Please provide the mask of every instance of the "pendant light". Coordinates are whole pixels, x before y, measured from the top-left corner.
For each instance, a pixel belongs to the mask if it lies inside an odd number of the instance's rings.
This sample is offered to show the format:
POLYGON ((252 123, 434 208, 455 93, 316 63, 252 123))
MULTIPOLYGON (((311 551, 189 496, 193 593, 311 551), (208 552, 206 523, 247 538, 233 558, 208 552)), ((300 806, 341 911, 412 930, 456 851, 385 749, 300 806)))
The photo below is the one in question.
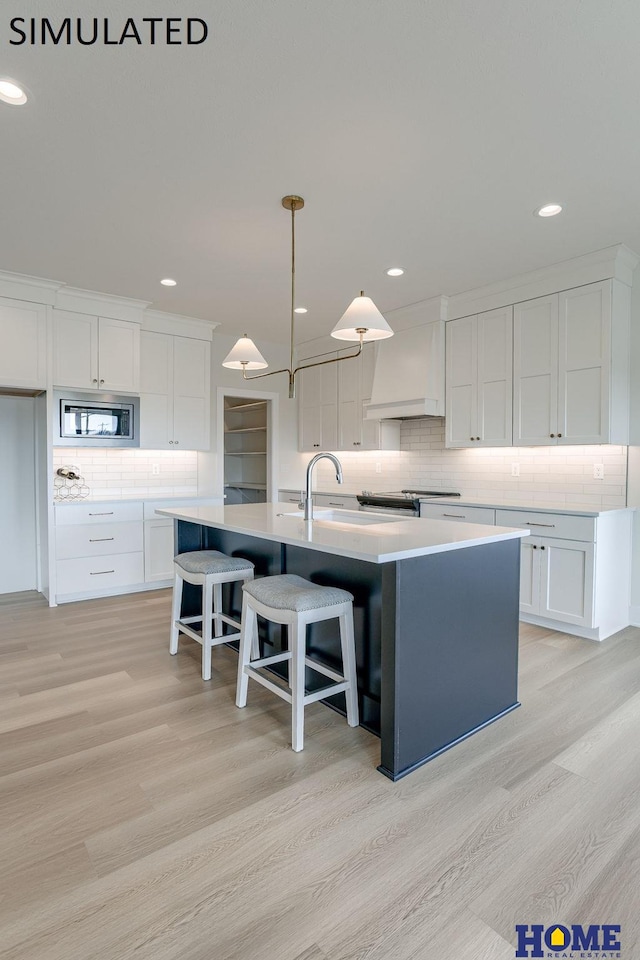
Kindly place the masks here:
POLYGON ((225 368, 242 370, 244 380, 251 380, 286 372, 289 379, 289 398, 295 398, 295 376, 304 369, 332 363, 337 363, 357 358, 360 354, 364 342, 388 338, 393 335, 393 331, 373 302, 363 291, 351 303, 331 332, 335 339, 360 343, 356 352, 347 356, 309 363, 294 367, 295 325, 295 213, 304 207, 304 199, 294 195, 282 197, 282 206, 291 212, 291 306, 290 329, 290 367, 251 376, 247 376, 247 370, 255 370, 267 368, 268 364, 254 343, 246 334, 238 340, 222 364, 225 368))

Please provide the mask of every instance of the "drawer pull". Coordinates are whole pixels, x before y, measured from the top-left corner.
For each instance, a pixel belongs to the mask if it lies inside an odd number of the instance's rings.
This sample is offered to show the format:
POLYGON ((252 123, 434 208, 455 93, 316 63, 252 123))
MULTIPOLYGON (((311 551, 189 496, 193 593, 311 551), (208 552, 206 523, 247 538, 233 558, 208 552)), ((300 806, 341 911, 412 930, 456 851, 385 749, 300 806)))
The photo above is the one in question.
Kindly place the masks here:
POLYGON ((555 528, 555 524, 532 522, 527 521, 525 524, 530 526, 550 528, 555 528))
POLYGON ((109 515, 113 515, 114 511, 109 511, 105 512, 99 512, 89 513, 89 516, 98 516, 109 515))
POLYGON ((442 516, 447 517, 453 518, 464 519, 466 518, 466 515, 457 515, 445 513, 443 513, 442 516))
POLYGON ((116 570, 112 569, 111 570, 99 571, 94 572, 90 572, 90 575, 97 575, 110 574, 116 572, 114 571, 116 570))
POLYGON ((344 507, 345 506, 344 503, 336 502, 329 501, 329 505, 340 507, 344 507))
POLYGON ((97 542, 112 541, 116 538, 112 537, 107 537, 105 538, 89 538, 89 542, 97 542))

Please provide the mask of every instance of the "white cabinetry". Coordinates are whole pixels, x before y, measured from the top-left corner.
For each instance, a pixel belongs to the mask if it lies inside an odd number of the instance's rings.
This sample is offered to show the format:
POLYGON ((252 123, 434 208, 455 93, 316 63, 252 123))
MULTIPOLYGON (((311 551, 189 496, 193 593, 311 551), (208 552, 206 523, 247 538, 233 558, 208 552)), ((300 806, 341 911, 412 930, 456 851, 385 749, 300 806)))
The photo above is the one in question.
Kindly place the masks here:
MULTIPOLYGON (((359 357, 310 368, 299 374, 300 391, 299 410, 299 447, 301 451, 317 452, 321 450, 353 451, 372 450, 398 450, 400 445, 400 421, 365 420, 365 408, 371 397, 375 360, 375 344, 365 344, 359 357)), ((340 351, 316 356, 313 360, 325 360, 352 355, 357 347, 351 347, 340 351)))
POLYGON ((595 518, 554 513, 544 513, 497 509, 495 522, 500 526, 523 527, 531 531, 532 536, 523 540, 521 546, 521 582, 520 605, 521 618, 530 622, 600 640, 627 626, 629 621, 629 594, 631 530, 632 511, 606 511, 595 518))
POLYGON ((109 392, 126 392, 137 393, 139 389, 140 349, 140 323, 54 309, 53 359, 53 381, 54 385, 109 392))
POLYGON ((183 449, 208 450, 210 443, 210 342, 155 332, 141 331, 141 447, 153 449, 183 449))
POLYGON ((446 324, 446 447, 504 446, 512 444, 512 308, 511 306, 452 321, 446 324))
POLYGON ((495 521, 495 510, 489 508, 447 504, 427 503, 420 502, 420 518, 448 520, 494 525, 495 521))
POLYGON ((123 503, 97 504, 71 504, 56 508, 56 593, 58 602, 123 592, 123 588, 143 583, 144 577, 142 503, 123 503))
POLYGON ((628 442, 629 328, 629 288, 615 280, 606 280, 517 304, 514 309, 514 445, 624 443, 628 442))
POLYGON ((25 302, 8 298, 0 298, 0 385, 19 388, 46 388, 46 307, 41 304, 25 302))
POLYGON ((173 566, 174 550, 174 521, 168 518, 159 519, 144 519, 144 579, 146 583, 171 580, 174 574, 173 566))

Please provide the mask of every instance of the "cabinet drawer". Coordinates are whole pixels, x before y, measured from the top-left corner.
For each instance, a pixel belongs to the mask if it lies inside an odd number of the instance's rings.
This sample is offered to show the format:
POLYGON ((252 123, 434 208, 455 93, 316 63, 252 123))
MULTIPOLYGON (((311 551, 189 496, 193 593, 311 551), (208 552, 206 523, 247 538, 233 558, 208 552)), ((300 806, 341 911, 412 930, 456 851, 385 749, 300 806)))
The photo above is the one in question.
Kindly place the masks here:
POLYGON ((95 558, 82 558, 58 560, 56 565, 57 579, 57 591, 58 596, 92 593, 116 587, 144 583, 144 570, 143 551, 135 553, 119 554, 95 558))
POLYGON ((346 509, 359 510, 359 505, 356 496, 345 495, 343 496, 337 495, 317 494, 313 496, 316 505, 324 507, 337 507, 346 509))
POLYGON ((420 503, 420 518, 438 519, 494 525, 496 522, 494 509, 482 507, 472 507, 461 505, 420 503))
POLYGON ((88 558, 112 554, 122 554, 141 551, 143 547, 143 522, 121 522, 115 523, 71 524, 61 526, 56 529, 56 556, 59 561, 74 558, 88 558))
POLYGON ((301 493, 296 494, 289 491, 279 491, 279 501, 282 502, 299 504, 301 497, 301 493))
POLYGON ((55 511, 56 525, 79 524, 86 524, 141 521, 143 517, 143 502, 111 502, 109 503, 94 503, 56 504, 55 511))
POLYGON ((522 527, 531 531, 532 535, 591 542, 595 541, 596 523, 596 518, 577 516, 555 513, 543 513, 498 509, 496 513, 496 524, 500 526, 522 527))

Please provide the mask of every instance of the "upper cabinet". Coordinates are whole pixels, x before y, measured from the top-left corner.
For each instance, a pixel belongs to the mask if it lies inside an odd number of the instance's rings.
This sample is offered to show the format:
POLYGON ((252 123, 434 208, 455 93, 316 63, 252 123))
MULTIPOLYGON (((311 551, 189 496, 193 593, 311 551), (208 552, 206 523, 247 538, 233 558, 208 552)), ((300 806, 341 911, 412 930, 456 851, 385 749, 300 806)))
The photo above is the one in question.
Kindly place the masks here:
POLYGON ((147 331, 141 332, 141 380, 140 384, 141 426, 141 447, 153 449, 176 449, 208 450, 210 445, 210 342, 197 339, 147 331))
POLYGON ((8 298, 0 298, 0 382, 1 386, 20 388, 47 388, 46 342, 46 308, 43 304, 24 302, 8 298))
POLYGON ((512 308, 511 306, 452 321, 446 324, 446 447, 509 446, 512 442, 512 308))
MULTIPOLYGON (((359 357, 310 368, 299 374, 299 447, 301 451, 318 452, 322 450, 355 451, 389 449, 399 449, 400 424, 394 421, 368 421, 364 419, 365 407, 371 396, 375 359, 375 344, 365 344, 359 357)), ((354 346, 339 351, 305 359, 326 360, 353 355, 358 346, 354 346)))
POLYGON ((53 383, 57 386, 73 387, 78 389, 117 392, 138 393, 140 386, 140 323, 94 316, 86 314, 55 309, 53 325, 53 383))
POLYGON ((514 312, 514 445, 628 443, 629 343, 629 288, 615 280, 606 280, 515 305, 514 312))
POLYGON ((573 444, 628 443, 630 287, 615 279, 608 279, 447 322, 446 339, 446 447, 509 446, 573 444))

